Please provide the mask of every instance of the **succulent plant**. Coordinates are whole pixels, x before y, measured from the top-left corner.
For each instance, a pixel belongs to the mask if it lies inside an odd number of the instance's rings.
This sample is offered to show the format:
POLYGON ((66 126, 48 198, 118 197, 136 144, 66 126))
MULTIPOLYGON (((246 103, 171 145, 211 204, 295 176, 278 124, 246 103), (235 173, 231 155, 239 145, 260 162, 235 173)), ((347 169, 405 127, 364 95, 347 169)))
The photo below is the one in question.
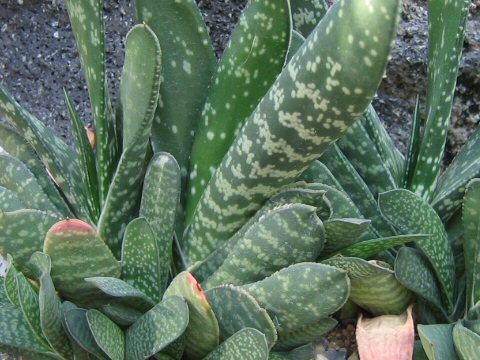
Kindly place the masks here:
MULTIPOLYGON (((75 141, 75 152, 16 102, 4 87, 0 85, 0 113, 9 125, 0 125, 0 144, 9 154, 0 158, 7 170, 1 178, 0 253, 11 255, 0 297, 0 350, 41 359, 147 359, 224 359, 311 358, 312 347, 302 347, 338 324, 332 316, 357 288, 348 270, 316 262, 340 254, 367 257, 408 242, 427 242, 430 232, 385 233, 385 237, 358 240, 360 232, 377 233, 332 176, 311 184, 298 179, 368 108, 383 75, 394 37, 399 9, 399 0, 337 1, 327 12, 324 1, 250 1, 221 60, 216 64, 205 24, 193 0, 164 1, 138 0, 135 5, 139 23, 128 34, 117 110, 114 115, 105 78, 104 30, 101 0, 82 2, 66 1, 86 78, 93 111, 96 142, 93 149, 72 100, 65 95, 75 141)), ((386 284, 392 277, 392 269, 383 269, 373 275, 386 284)), ((411 291, 397 286, 402 296, 401 304, 410 301, 411 291)))

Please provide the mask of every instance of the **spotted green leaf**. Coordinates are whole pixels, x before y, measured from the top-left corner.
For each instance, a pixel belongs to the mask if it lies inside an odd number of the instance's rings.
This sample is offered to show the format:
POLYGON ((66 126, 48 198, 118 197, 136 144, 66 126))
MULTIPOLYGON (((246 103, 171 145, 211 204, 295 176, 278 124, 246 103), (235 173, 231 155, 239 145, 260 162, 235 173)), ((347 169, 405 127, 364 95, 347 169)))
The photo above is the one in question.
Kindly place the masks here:
POLYGON ((301 325, 290 331, 279 332, 279 338, 273 350, 282 352, 291 350, 300 346, 318 339, 332 330, 338 323, 335 319, 328 317, 317 320, 312 323, 301 325))
POLYGON ((54 213, 58 212, 56 208, 44 192, 34 176, 22 162, 8 155, 0 154, 0 168, 3 170, 0 174, 0 185, 12 191, 26 204, 26 208, 35 209, 54 213))
POLYGON ((418 333, 425 351, 429 360, 454 360, 458 359, 454 346, 452 335, 454 324, 444 324, 426 325, 418 324, 418 333))
POLYGON ((127 305, 120 299, 116 300, 111 300, 106 304, 101 307, 100 310, 116 323, 122 326, 128 326, 132 325, 144 313, 127 305))
POLYGON ((337 143, 340 149, 357 172, 365 182, 374 198, 377 198, 378 194, 385 191, 393 189, 398 187, 395 177, 390 171, 387 164, 381 156, 375 144, 371 139, 361 119, 350 127, 345 134, 337 143))
POLYGON ((305 37, 308 37, 315 27, 325 14, 329 8, 324 0, 290 0, 291 11, 292 15, 293 25, 295 29, 305 37))
POLYGON ((330 219, 324 222, 326 237, 326 242, 323 254, 327 254, 348 246, 354 244, 367 230, 371 222, 365 219, 345 218, 341 219, 330 219))
POLYGON ((290 204, 276 208, 258 219, 237 242, 217 271, 209 277, 205 284, 206 289, 224 284, 241 285, 257 281, 262 279, 287 266, 300 262, 315 261, 322 250, 325 239, 325 231, 322 223, 316 214, 316 208, 308 205, 298 204, 290 204))
POLYGON ((63 296, 69 299, 82 299, 89 300, 89 293, 98 291, 92 284, 85 282, 85 278, 97 276, 107 276, 118 277, 120 274, 120 265, 107 246, 99 237, 94 228, 87 224, 79 220, 64 220, 54 225, 48 232, 45 238, 44 249, 45 254, 50 256, 52 264, 52 268, 51 275, 56 288, 63 296))
POLYGON ((62 312, 64 317, 65 327, 70 335, 81 348, 90 353, 100 360, 108 360, 107 356, 97 344, 88 324, 87 314, 87 310, 78 308, 73 304, 65 301, 62 305, 62 312))
POLYGON ((314 345, 311 343, 299 347, 288 352, 270 352, 269 356, 269 360, 309 360, 313 359, 317 356, 317 352, 314 345))
POLYGON ((108 89, 106 78, 105 57, 105 33, 103 17, 103 0, 81 1, 67 0, 66 4, 73 32, 75 36, 77 47, 87 82, 94 121, 96 134, 96 149, 97 171, 101 204, 106 198, 110 183, 115 169, 117 157, 117 146, 114 126, 110 109, 108 89))
POLYGON ((391 175, 392 175, 397 185, 403 184, 402 183, 404 168, 404 163, 405 161, 403 156, 395 145, 371 104, 360 120, 375 146, 378 153, 384 162, 391 175))
POLYGON ((446 171, 439 178, 432 202, 432 205, 439 214, 443 221, 450 218, 461 205, 467 184, 469 180, 480 175, 480 163, 477 156, 480 146, 480 130, 477 130, 470 138, 465 145, 460 151, 446 171))
POLYGON ((215 348, 219 342, 219 325, 212 309, 206 298, 202 289, 195 278, 189 272, 184 271, 174 278, 165 292, 164 299, 174 296, 181 296, 186 300, 189 310, 189 323, 185 333, 185 352, 187 357, 196 358, 202 358, 215 348))
POLYGON ((480 214, 479 210, 480 196, 480 179, 474 179, 468 184, 463 206, 463 227, 464 231, 463 238, 463 251, 465 262, 466 285, 467 305, 467 310, 474 306, 480 299, 480 214))
POLYGON ((138 204, 143 176, 143 167, 149 145, 149 138, 155 109, 157 105, 160 82, 161 60, 161 52, 157 38, 147 25, 137 25, 131 29, 127 36, 125 61, 123 69, 120 87, 120 99, 123 118, 123 150, 98 222, 99 232, 117 258, 120 257, 123 234, 125 227, 132 218, 138 204))
POLYGON ((86 315, 89 327, 97 344, 111 360, 124 360, 125 350, 125 338, 123 330, 107 317, 97 310, 92 309, 87 311, 86 315))
POLYGON ((142 292, 131 285, 119 279, 110 277, 102 277, 99 276, 95 277, 84 278, 86 282, 93 285, 111 298, 118 299, 123 303, 135 309, 145 312, 151 309, 156 304, 149 297, 142 292))
POLYGON ((196 206, 211 177, 234 140, 237 133, 275 80, 285 64, 287 52, 290 42, 291 25, 290 20, 289 1, 285 0, 268 1, 262 0, 251 0, 244 11, 219 64, 206 100, 201 119, 195 135, 190 162, 190 175, 187 191, 187 205, 186 224, 190 223, 196 206))
POLYGON ((451 310, 453 306, 453 292, 455 281, 455 268, 452 250, 444 227, 440 219, 433 209, 419 197, 410 191, 402 189, 389 191, 379 195, 379 206, 383 215, 396 227, 403 233, 412 234, 416 233, 421 234, 432 234, 428 239, 417 241, 416 245, 421 249, 428 259, 436 274, 440 283, 441 288, 447 299, 447 308, 451 310))
POLYGON ((7 253, 13 256, 15 263, 22 272, 25 265, 28 261, 31 255, 36 251, 42 251, 45 236, 50 227, 60 220, 57 215, 38 210, 28 209, 24 209, 11 212, 4 212, 0 211, 0 253, 5 256, 7 253))
POLYGON ((0 306, 0 332, 0 350, 9 352, 8 353, 40 360, 47 359, 62 359, 51 350, 51 349, 38 339, 32 331, 25 318, 21 310, 9 304, 3 303, 0 306))
POLYGON ((168 153, 157 153, 151 160, 144 179, 143 190, 140 209, 140 215, 145 217, 153 231, 157 245, 157 260, 161 265, 158 275, 159 279, 158 284, 160 293, 155 297, 160 297, 167 285, 169 273, 169 265, 171 261, 172 246, 177 208, 179 204, 181 189, 181 178, 179 166, 174 158, 168 153))
POLYGON ((382 216, 378 208, 376 199, 372 193, 364 179, 360 175, 339 147, 335 144, 328 149, 322 156, 321 161, 325 164, 340 183, 343 189, 348 189, 348 194, 360 211, 362 216, 372 221, 371 232, 380 236, 390 236, 394 235, 393 230, 382 216))
POLYGON ((299 51, 284 69, 244 126, 210 182, 198 206, 189 231, 184 242, 184 253, 191 262, 203 259, 219 244, 225 241, 246 222, 257 209, 282 186, 294 180, 337 139, 341 136, 366 109, 382 77, 395 31, 399 4, 397 0, 372 0, 367 3, 340 0, 334 4, 299 51))
POLYGON ((403 247, 398 251, 395 263, 395 276, 402 284, 413 292, 427 300, 438 308, 440 309, 443 307, 440 286, 433 270, 424 255, 418 250, 407 247, 403 247))
POLYGON ((72 357, 73 353, 70 340, 64 330, 62 323, 61 301, 57 293, 50 275, 51 267, 51 262, 48 256, 40 252, 36 252, 30 257, 29 265, 32 269, 40 285, 38 297, 39 312, 39 316, 42 332, 51 347, 63 358, 68 359, 72 357))
POLYGON ((320 183, 334 188, 338 190, 344 190, 340 184, 330 171, 327 166, 325 166, 321 161, 316 160, 301 174, 301 179, 309 183, 320 183))
POLYGON ((188 307, 185 300, 176 296, 172 296, 162 301, 136 321, 126 332, 126 345, 125 360, 142 360, 154 355, 166 347, 180 337, 186 329, 189 319, 188 307))
POLYGON ((21 305, 19 297, 18 286, 16 279, 18 272, 13 263, 13 259, 9 253, 6 257, 7 261, 7 266, 3 283, 5 294, 7 301, 16 307, 21 309, 21 305))
POLYGON ((145 218, 137 218, 127 225, 123 242, 122 255, 122 279, 144 293, 157 303, 163 294, 169 270, 169 262, 160 261, 161 257, 166 256, 159 251, 159 247, 151 227, 145 218))
POLYGON ((62 215, 68 217, 73 217, 73 214, 49 175, 40 159, 30 144, 14 130, 0 123, 0 146, 12 156, 24 163, 34 176, 44 192, 62 215))
POLYGON ((216 65, 216 60, 205 23, 195 1, 191 0, 166 1, 148 0, 137 0, 135 3, 136 17, 149 25, 158 37, 162 50, 163 68, 162 72, 163 84, 160 90, 160 100, 155 115, 152 127, 152 144, 155 152, 165 151, 173 155, 179 164, 181 169, 184 185, 188 171, 189 158, 194 138, 194 132, 198 123, 216 65))
POLYGON ((47 127, 18 104, 2 85, 0 85, 0 115, 3 115, 7 122, 15 128, 17 132, 23 134, 24 139, 31 145, 54 180, 60 187, 74 209, 76 216, 84 219, 88 219, 88 214, 86 194, 84 185, 82 180, 79 166, 74 153, 64 141, 54 135, 53 131, 47 127))
POLYGON ((409 243, 414 243, 418 241, 427 239, 430 235, 422 234, 413 234, 411 235, 400 235, 391 237, 370 239, 370 240, 361 241, 341 249, 331 255, 341 255, 347 257, 354 257, 367 259, 383 251, 409 243))
POLYGON ((418 160, 421 143, 421 122, 420 103, 419 96, 417 96, 416 101, 411 128, 409 141, 407 151, 407 155, 405 160, 403 180, 403 187, 411 189, 413 178, 414 177, 416 164, 418 160))
POLYGON ((100 196, 98 186, 96 163, 94 151, 88 139, 85 127, 81 121, 78 113, 75 108, 72 100, 66 91, 64 90, 65 101, 69 113, 75 144, 76 152, 78 160, 81 165, 80 169, 81 169, 82 178, 88 190, 87 200, 91 217, 96 223, 100 212, 100 196))
POLYGON ((433 0, 428 2, 429 16, 429 48, 428 81, 426 111, 426 124, 411 186, 413 190, 423 198, 429 200, 435 188, 444 150, 451 111, 453 103, 453 94, 455 90, 456 79, 461 56, 469 6, 471 2, 467 0, 452 1, 440 0, 433 0))
POLYGON ((206 360, 221 360, 225 359, 236 360, 267 360, 269 351, 266 340, 265 335, 256 329, 249 328, 245 328, 234 334, 203 359, 206 360))
POLYGON ((460 360, 466 360, 475 359, 478 355, 478 350, 480 347, 480 334, 476 333, 464 326, 460 320, 455 325, 453 329, 453 339, 456 351, 460 360))
POLYGON ((1 211, 8 212, 24 209, 26 208, 26 206, 24 202, 12 191, 4 187, 0 186, 0 197, 1 211))
POLYGON ((314 322, 319 319, 327 317, 343 306, 349 296, 350 288, 349 280, 345 271, 327 265, 312 263, 298 263, 277 272, 271 276, 255 283, 241 286, 256 299, 260 306, 266 309, 272 318, 276 318, 278 322, 277 331, 289 331, 299 326, 314 322))
POLYGON ((226 285, 207 290, 205 293, 206 297, 214 312, 219 324, 220 332, 220 340, 223 341, 244 328, 254 328, 265 334, 266 339, 269 349, 273 346, 277 340, 277 334, 274 323, 268 314, 249 293, 242 289, 231 285, 226 285))
POLYGON ((412 300, 412 293, 406 288, 395 278, 395 274, 388 264, 376 260, 368 261, 359 258, 343 257, 335 257, 325 260, 323 263, 343 269, 347 272, 351 282, 351 287, 350 300, 371 313, 376 316, 389 314, 394 315, 398 315, 404 312, 412 300))

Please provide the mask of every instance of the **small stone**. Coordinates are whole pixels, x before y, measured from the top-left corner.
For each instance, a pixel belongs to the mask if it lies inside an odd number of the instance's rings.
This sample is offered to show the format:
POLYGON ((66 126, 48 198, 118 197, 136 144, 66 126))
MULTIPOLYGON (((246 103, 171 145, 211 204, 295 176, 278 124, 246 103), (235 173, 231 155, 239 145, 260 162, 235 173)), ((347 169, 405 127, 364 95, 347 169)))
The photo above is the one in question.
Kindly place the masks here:
POLYGON ((60 32, 56 31, 53 33, 53 37, 57 39, 59 38, 59 33, 60 32))

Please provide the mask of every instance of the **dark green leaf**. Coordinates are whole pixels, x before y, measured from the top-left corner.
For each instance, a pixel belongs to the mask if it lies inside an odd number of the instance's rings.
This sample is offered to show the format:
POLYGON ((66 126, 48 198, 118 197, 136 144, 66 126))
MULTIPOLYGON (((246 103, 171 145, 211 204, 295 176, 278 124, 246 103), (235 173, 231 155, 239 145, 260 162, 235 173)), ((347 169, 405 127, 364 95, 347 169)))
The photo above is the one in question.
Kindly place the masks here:
POLYGON ((94 309, 92 309, 87 311, 86 315, 89 327, 97 344, 111 360, 124 360, 125 350, 125 339, 124 332, 113 322, 99 311, 94 309))
POLYGON ((26 208, 26 206, 22 199, 21 199, 12 191, 4 187, 0 186, 0 197, 1 211, 8 212, 24 209, 26 208))
POLYGON ((327 11, 328 7, 325 0, 290 0, 291 9, 293 24, 294 28, 301 33, 304 37, 308 37, 315 27, 320 21, 327 11))
POLYGON ((458 359, 453 343, 452 332, 454 324, 420 325, 419 323, 418 328, 418 332, 424 349, 427 355, 430 360, 454 360, 458 359))
POLYGON ((226 359, 233 360, 267 360, 269 351, 265 337, 266 336, 259 331, 251 328, 245 328, 236 333, 224 342, 208 355, 204 360, 222 360, 226 359))

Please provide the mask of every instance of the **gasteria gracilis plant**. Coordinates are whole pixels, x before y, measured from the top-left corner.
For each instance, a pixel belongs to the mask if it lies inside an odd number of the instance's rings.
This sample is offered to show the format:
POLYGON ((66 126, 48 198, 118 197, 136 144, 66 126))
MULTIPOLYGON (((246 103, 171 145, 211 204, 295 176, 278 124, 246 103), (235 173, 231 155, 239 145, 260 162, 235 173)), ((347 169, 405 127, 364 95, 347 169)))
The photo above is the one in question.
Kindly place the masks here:
MULTIPOLYGON (((6 169, 0 177, 0 250, 10 263, 0 291, 0 350, 37 359, 272 359, 311 359, 313 347, 306 345, 338 324, 332 315, 350 299, 358 303, 358 278, 333 255, 338 254, 367 258, 400 244, 429 241, 431 232, 408 228, 402 235, 386 233, 382 239, 336 181, 298 181, 304 172, 365 113, 382 78, 395 34, 400 0, 338 0, 329 10, 322 0, 251 0, 242 17, 221 60, 216 61, 205 24, 194 0, 136 0, 135 5, 138 23, 128 34, 117 111, 113 112, 105 75, 103 2, 65 0, 86 77, 93 115, 96 143, 93 149, 70 97, 65 95, 75 141, 75 152, 24 108, 0 85, 0 113, 9 125, 0 125, 0 145, 9 153, 0 155, 1 168, 6 169), (371 236, 361 238, 351 235, 363 229, 371 236)), ((381 266, 372 270, 368 262, 358 258, 354 264, 383 279, 397 313, 412 300, 412 292, 381 266)), ((450 277, 446 267, 437 273, 450 277)), ((437 1, 442 9, 451 2, 437 1)))

